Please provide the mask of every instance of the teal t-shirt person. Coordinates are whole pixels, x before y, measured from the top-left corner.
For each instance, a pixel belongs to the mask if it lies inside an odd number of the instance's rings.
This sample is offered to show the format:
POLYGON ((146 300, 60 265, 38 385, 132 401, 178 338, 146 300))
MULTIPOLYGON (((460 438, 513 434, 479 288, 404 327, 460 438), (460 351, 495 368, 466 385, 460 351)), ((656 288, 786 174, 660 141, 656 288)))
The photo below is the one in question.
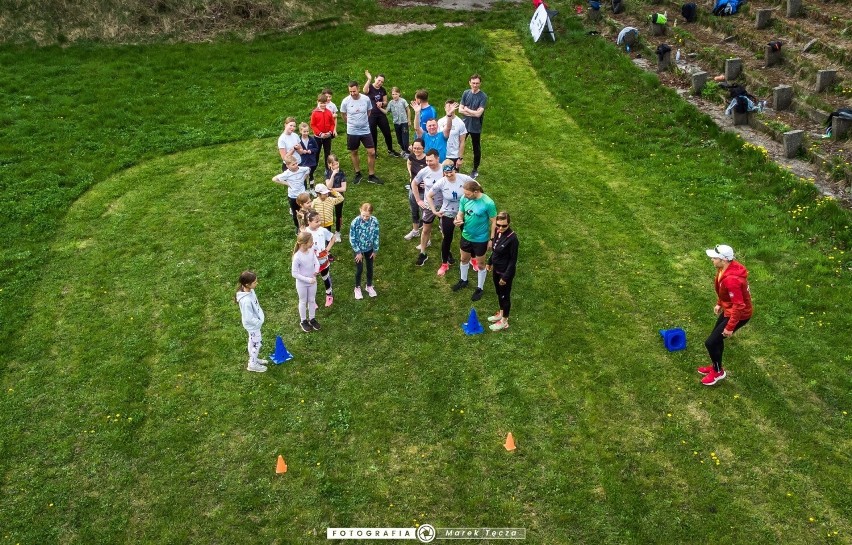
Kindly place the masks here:
POLYGON ((463 196, 460 201, 459 210, 463 215, 464 224, 463 226, 462 235, 466 240, 476 243, 481 243, 488 242, 491 237, 491 219, 497 216, 497 212, 495 204, 491 198, 485 194, 481 194, 476 198, 470 198, 463 196))

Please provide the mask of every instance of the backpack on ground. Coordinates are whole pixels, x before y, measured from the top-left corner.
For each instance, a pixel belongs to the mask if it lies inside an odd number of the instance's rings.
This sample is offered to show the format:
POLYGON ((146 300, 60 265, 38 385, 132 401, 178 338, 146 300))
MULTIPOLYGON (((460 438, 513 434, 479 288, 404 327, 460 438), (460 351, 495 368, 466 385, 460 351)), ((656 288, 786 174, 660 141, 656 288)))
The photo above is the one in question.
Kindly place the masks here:
POLYGON ((836 110, 829 115, 826 124, 827 127, 831 127, 833 118, 836 117, 846 120, 852 120, 852 109, 848 108, 843 108, 836 110))
POLYGON ((657 24, 662 25, 666 25, 667 21, 667 19, 666 15, 658 13, 653 13, 650 17, 651 22, 657 24))
POLYGON ((735 14, 738 10, 743 0, 717 0, 716 4, 713 10, 713 14, 719 16, 726 16, 735 14))
POLYGON ((682 16, 686 21, 691 23, 697 21, 697 5, 693 2, 689 2, 682 5, 681 12, 682 16))
POLYGON ((600 2, 597 0, 590 0, 589 4, 590 8, 590 10, 595 11, 599 11, 600 9, 600 2))
POLYGON ((666 53, 670 53, 672 49, 669 45, 663 43, 658 46, 655 51, 659 61, 662 62, 663 58, 666 53))
POLYGON ((618 14, 623 12, 624 10, 623 0, 612 0, 612 10, 613 14, 618 14))

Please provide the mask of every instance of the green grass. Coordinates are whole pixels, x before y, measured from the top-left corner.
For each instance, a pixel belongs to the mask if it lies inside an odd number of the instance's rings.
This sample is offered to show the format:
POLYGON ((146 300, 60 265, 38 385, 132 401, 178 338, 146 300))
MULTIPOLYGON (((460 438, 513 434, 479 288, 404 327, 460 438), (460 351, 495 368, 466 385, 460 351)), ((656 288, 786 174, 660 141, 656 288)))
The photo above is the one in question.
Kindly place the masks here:
MULTIPOLYGON (((282 65, 281 52, 314 42, 314 34, 202 46, 74 47, 63 50, 2 50, 4 102, 3 227, 10 241, 4 248, 2 375, 0 402, 0 538, 11 543, 322 543, 327 526, 511 526, 528 528, 529 543, 849 543, 850 273, 848 213, 713 124, 607 45, 563 19, 558 43, 531 44, 520 11, 492 12, 480 26, 417 35, 418 57, 440 59, 432 68, 387 54, 412 47, 412 36, 376 38, 354 25, 321 31, 321 37, 359 51, 343 63, 328 63, 328 53, 305 48, 305 59, 282 65), (410 97, 415 85, 429 88, 435 104, 460 93, 470 72, 480 72, 489 97, 481 181, 500 207, 510 210, 522 244, 511 331, 470 337, 460 331, 472 303, 448 289, 458 273, 435 277, 437 247, 422 270, 413 266, 414 244, 401 240, 408 227, 402 162, 380 155, 377 171, 388 184, 354 186, 345 207, 350 218, 365 199, 374 202, 384 237, 376 268, 379 299, 356 302, 349 296, 353 269, 344 244, 332 269, 339 297, 331 310, 319 309, 322 333, 299 334, 289 259, 292 237, 284 191, 268 180, 278 167, 274 143, 283 116, 305 117, 317 88, 332 84, 339 104, 346 81, 366 69, 381 70, 410 97), (702 249, 723 241, 735 246, 750 270, 757 315, 728 345, 729 380, 712 390, 699 385, 693 367, 704 362, 702 341, 712 323, 712 269, 702 249), (244 372, 245 338, 233 300, 236 278, 245 267, 259 272, 258 296, 267 314, 264 354, 279 333, 296 359, 261 376, 244 372), (665 353, 657 329, 683 326, 690 342, 686 352, 665 353), (291 470, 283 477, 273 474, 276 455, 284 454, 291 470), (509 430, 519 443, 512 455, 501 447, 509 430)), ((496 307, 491 292, 476 307, 482 318, 496 307)))

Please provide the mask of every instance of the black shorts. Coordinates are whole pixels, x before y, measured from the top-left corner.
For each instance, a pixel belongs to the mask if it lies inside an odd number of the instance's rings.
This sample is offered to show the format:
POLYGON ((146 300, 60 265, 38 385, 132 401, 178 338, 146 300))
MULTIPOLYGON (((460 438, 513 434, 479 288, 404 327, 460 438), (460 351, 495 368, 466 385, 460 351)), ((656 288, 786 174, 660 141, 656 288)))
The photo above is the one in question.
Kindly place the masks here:
POLYGON ((473 242, 469 241, 462 235, 460 244, 460 248, 463 252, 471 254, 473 257, 477 258, 485 256, 487 252, 487 248, 488 242, 473 242))
POLYGON ((365 148, 370 149, 375 147, 371 134, 363 135, 353 135, 347 134, 347 150, 352 151, 358 150, 360 145, 363 144, 365 148))

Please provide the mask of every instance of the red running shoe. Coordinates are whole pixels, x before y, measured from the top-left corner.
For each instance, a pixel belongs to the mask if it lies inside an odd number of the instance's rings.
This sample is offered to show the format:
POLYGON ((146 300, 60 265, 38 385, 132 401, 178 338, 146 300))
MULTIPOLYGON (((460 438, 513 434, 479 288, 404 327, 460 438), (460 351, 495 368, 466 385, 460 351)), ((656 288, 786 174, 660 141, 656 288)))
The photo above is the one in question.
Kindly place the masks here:
POLYGON ((708 374, 702 379, 701 378, 701 383, 707 386, 712 386, 716 384, 720 381, 726 378, 726 373, 724 369, 722 369, 721 372, 712 371, 708 374))
POLYGON ((707 366, 699 367, 695 370, 699 373, 703 375, 707 375, 713 372, 713 367, 714 366, 711 365, 707 366))

